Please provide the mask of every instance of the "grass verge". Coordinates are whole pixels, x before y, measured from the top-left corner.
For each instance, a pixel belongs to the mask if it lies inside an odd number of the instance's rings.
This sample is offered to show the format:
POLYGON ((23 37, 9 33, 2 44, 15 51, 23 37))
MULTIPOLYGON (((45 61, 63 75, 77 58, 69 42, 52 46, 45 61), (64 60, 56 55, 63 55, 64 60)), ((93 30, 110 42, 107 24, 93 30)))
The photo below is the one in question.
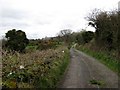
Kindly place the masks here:
POLYGON ((82 46, 78 48, 76 48, 83 52, 95 58, 105 65, 109 68, 120 76, 119 68, 120 62, 119 64, 118 60, 115 59, 103 52, 99 52, 90 50, 89 48, 86 48, 82 46))
POLYGON ((69 57, 70 59, 69 52, 67 49, 64 53, 65 53, 64 58, 63 56, 63 60, 55 60, 53 63, 49 72, 46 76, 42 77, 42 79, 40 81, 42 82, 38 83, 39 85, 39 87, 44 88, 54 88, 58 87, 56 86, 59 81, 64 73, 69 63, 69 57))
POLYGON ((95 85, 97 85, 99 87, 103 87, 105 85, 104 81, 97 80, 93 79, 94 80, 90 80, 90 84, 95 85))

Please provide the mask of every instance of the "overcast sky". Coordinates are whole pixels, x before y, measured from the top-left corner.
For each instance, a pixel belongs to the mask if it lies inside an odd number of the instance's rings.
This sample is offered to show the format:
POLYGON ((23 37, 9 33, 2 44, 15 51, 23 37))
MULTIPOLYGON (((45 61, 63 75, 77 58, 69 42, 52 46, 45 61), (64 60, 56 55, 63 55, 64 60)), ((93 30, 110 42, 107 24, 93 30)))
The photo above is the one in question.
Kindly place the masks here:
MULTIPOLYGON (((0 36, 3 36, 9 30, 13 29, 22 30, 26 32, 28 38, 42 38, 46 36, 49 37, 54 36, 61 30, 66 29, 70 29, 74 31, 79 31, 86 28, 88 22, 84 19, 90 12, 96 8, 104 10, 114 10, 112 9, 118 8, 118 4, 119 0, 0 0, 0 36)), ((88 26, 87 30, 94 30, 93 28, 89 27, 88 26)))

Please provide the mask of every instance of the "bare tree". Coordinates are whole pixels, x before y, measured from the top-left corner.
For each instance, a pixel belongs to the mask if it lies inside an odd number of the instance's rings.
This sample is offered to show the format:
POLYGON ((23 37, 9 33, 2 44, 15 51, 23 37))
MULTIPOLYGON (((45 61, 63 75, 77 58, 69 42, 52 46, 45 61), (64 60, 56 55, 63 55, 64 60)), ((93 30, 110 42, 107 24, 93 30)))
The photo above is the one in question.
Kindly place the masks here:
POLYGON ((62 30, 59 32, 59 36, 63 36, 70 35, 72 32, 72 30, 68 29, 64 29, 66 30, 62 30))
POLYGON ((59 37, 62 37, 62 39, 65 43, 69 43, 71 38, 70 35, 71 37, 72 31, 73 30, 67 29, 63 29, 65 30, 61 30, 58 34, 59 37))

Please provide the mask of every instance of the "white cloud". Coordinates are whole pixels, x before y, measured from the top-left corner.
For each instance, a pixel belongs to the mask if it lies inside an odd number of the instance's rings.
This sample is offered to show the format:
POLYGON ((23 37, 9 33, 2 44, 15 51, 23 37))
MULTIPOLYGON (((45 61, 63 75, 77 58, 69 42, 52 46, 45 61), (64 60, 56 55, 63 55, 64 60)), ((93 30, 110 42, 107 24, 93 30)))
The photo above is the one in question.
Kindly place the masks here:
MULTIPOLYGON (((55 36, 61 29, 65 29, 67 28, 77 31, 83 28, 85 28, 87 27, 87 21, 83 18, 88 15, 89 12, 95 8, 98 8, 108 10, 113 9, 118 7, 118 5, 117 5, 119 0, 82 0, 84 1, 78 0, 0 0, 1 7, 0 12, 1 12, 0 17, 0 18, 2 21, 0 23, 2 25, 0 28, 0 35, 4 35, 7 31, 14 28, 16 29, 20 29, 26 32, 29 39, 30 38, 41 38, 47 36, 55 36)), ((92 28, 86 28, 88 29, 92 30, 92 28)))

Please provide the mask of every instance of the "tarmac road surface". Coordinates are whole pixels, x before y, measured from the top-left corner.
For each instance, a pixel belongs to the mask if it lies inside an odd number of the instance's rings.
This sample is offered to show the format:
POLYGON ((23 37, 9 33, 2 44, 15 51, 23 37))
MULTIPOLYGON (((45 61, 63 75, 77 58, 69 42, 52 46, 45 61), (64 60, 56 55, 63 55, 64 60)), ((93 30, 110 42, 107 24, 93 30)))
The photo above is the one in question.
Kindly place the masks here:
POLYGON ((71 56, 70 63, 63 77, 59 83, 58 88, 118 88, 118 75, 112 71, 104 65, 97 60, 96 60, 93 58, 73 48, 70 49, 71 56))

